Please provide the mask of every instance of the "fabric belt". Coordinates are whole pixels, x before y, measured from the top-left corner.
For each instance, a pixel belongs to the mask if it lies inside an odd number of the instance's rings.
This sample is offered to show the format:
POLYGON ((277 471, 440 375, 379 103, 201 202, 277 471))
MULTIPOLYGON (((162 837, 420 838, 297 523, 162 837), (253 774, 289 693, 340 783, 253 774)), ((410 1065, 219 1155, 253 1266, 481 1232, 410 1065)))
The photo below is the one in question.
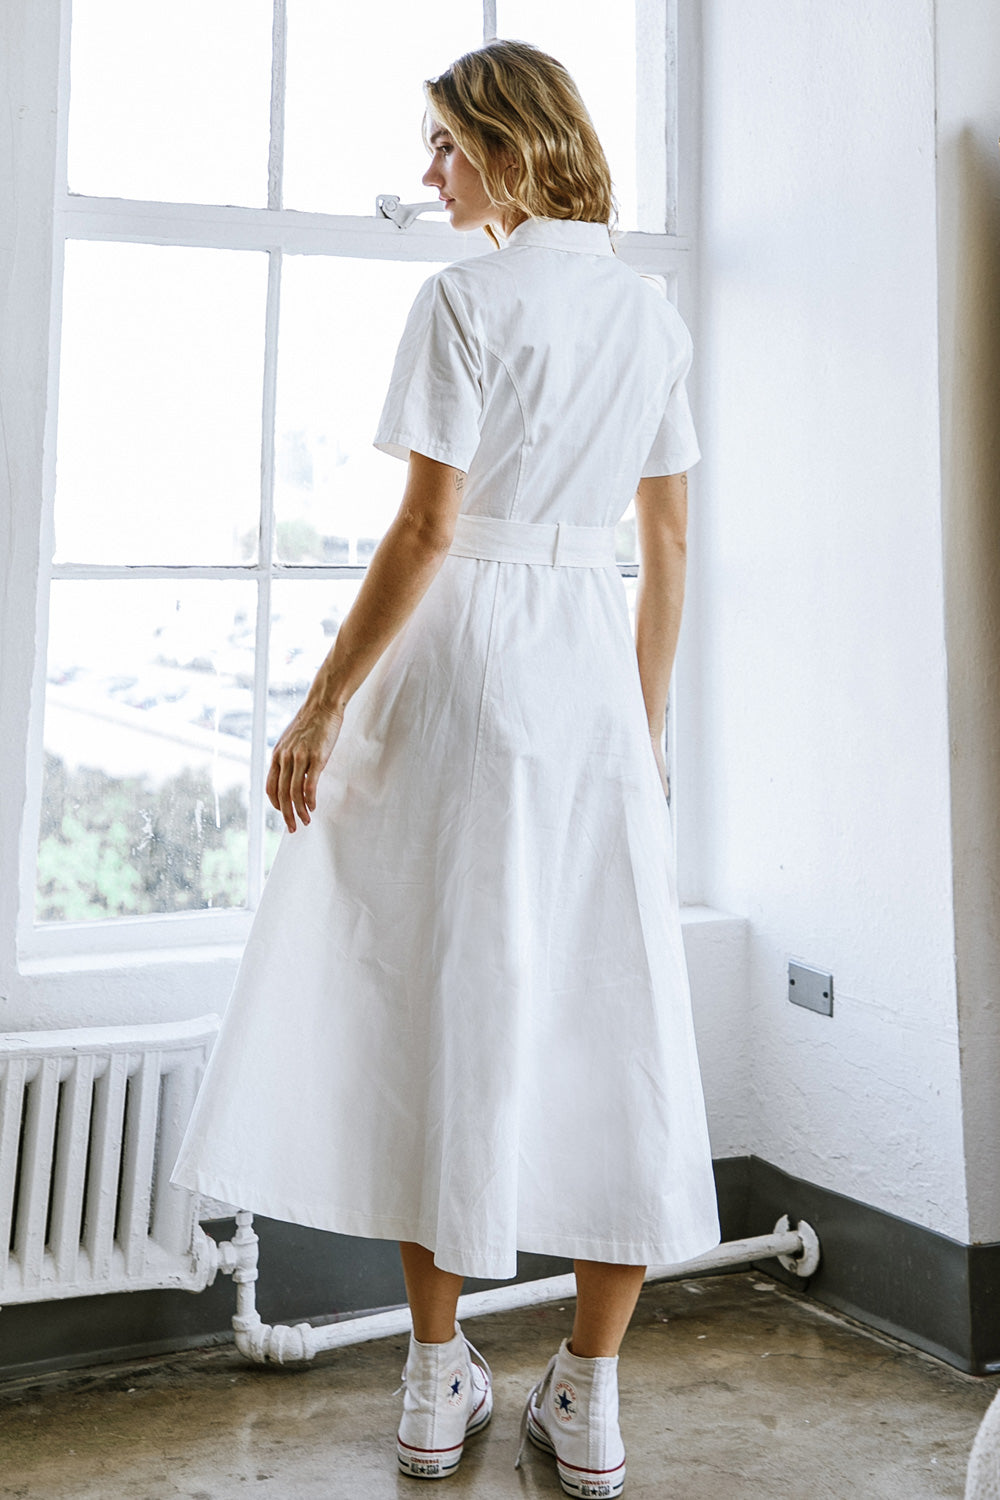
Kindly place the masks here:
POLYGON ((560 523, 530 523, 497 518, 461 514, 458 518, 450 554, 461 557, 502 562, 528 563, 552 566, 606 567, 615 565, 615 528, 582 526, 560 523))

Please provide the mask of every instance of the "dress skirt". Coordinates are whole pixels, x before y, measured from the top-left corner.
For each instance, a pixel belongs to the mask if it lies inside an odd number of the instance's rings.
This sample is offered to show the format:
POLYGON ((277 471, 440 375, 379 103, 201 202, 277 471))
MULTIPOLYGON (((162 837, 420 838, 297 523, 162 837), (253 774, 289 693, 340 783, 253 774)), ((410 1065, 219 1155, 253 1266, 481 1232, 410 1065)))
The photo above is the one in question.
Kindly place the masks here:
POLYGON ((432 1249, 440 1268, 476 1277, 511 1278, 520 1250, 628 1264, 682 1262, 719 1241, 715 1194, 675 892, 668 811, 651 750, 623 585, 614 567, 555 566, 450 555, 408 623, 349 705, 341 737, 319 784, 317 811, 278 850, 173 1179, 193 1190, 272 1217, 357 1236, 415 1241, 432 1249))

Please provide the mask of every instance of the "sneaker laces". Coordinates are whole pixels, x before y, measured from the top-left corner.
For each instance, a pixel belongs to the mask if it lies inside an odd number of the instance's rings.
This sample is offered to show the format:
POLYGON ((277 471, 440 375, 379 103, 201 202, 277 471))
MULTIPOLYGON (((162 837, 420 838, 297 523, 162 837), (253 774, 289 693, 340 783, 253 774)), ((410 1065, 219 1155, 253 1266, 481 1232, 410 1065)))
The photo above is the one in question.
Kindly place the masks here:
MULTIPOLYGON (((492 1387, 493 1383, 492 1371, 488 1363, 479 1351, 463 1334, 467 1350, 481 1369, 485 1372, 489 1386, 492 1387)), ((470 1358, 470 1366, 472 1361, 470 1358)))
POLYGON ((556 1358, 552 1357, 543 1375, 536 1383, 530 1392, 524 1406, 520 1427, 520 1441, 514 1468, 520 1469, 528 1438, 529 1415, 532 1401, 538 1396, 540 1405, 555 1368, 556 1358))

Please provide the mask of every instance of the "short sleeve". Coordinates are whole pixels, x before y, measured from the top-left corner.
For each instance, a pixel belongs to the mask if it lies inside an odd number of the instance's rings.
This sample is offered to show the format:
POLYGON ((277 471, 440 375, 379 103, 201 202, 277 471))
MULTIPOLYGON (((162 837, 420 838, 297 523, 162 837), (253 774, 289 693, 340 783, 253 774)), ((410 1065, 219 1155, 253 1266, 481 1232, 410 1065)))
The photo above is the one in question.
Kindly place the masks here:
POLYGON ((651 449, 642 469, 642 478, 682 473, 701 458, 686 389, 686 379, 692 360, 691 338, 682 324, 685 342, 685 350, 678 374, 670 389, 662 418, 651 449))
POLYGON ((472 332, 470 314, 452 280, 440 271, 423 285, 410 312, 397 353, 386 399, 374 440, 377 449, 406 461, 411 450, 467 472, 478 445, 483 398, 480 378, 481 362, 479 348, 472 332))

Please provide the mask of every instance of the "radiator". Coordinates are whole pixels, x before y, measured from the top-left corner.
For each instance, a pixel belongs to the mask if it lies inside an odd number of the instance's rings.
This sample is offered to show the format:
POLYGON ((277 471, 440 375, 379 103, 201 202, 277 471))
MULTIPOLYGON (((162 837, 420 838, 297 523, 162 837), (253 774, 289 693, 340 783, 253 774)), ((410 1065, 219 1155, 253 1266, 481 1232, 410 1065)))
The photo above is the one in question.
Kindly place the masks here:
POLYGON ((219 1025, 214 1015, 183 1023, 0 1035, 0 1305, 128 1290, 180 1288, 198 1292, 211 1282, 219 1265, 216 1247, 198 1226, 198 1197, 168 1182, 203 1069, 219 1025))
MULTIPOLYGON (((201 1198, 168 1182, 218 1024, 217 1016, 185 1023, 0 1036, 0 1305, 121 1291, 175 1287, 200 1292, 220 1273, 232 1275, 236 1286, 235 1343, 243 1355, 258 1362, 309 1360, 319 1351, 409 1330, 409 1311, 404 1308, 319 1326, 263 1324, 255 1305, 258 1244, 250 1212, 238 1211, 234 1239, 217 1244, 199 1226, 201 1198)), ((799 1276, 811 1277, 820 1260, 819 1238, 804 1220, 793 1231, 786 1216, 778 1222, 772 1235, 726 1244, 682 1266, 648 1268, 647 1280, 693 1275, 775 1256, 799 1276)), ((574 1296, 572 1276, 531 1283, 518 1283, 462 1296, 458 1311, 466 1317, 574 1296)), ((224 1206, 204 1204, 214 1218, 229 1212, 224 1206)))

